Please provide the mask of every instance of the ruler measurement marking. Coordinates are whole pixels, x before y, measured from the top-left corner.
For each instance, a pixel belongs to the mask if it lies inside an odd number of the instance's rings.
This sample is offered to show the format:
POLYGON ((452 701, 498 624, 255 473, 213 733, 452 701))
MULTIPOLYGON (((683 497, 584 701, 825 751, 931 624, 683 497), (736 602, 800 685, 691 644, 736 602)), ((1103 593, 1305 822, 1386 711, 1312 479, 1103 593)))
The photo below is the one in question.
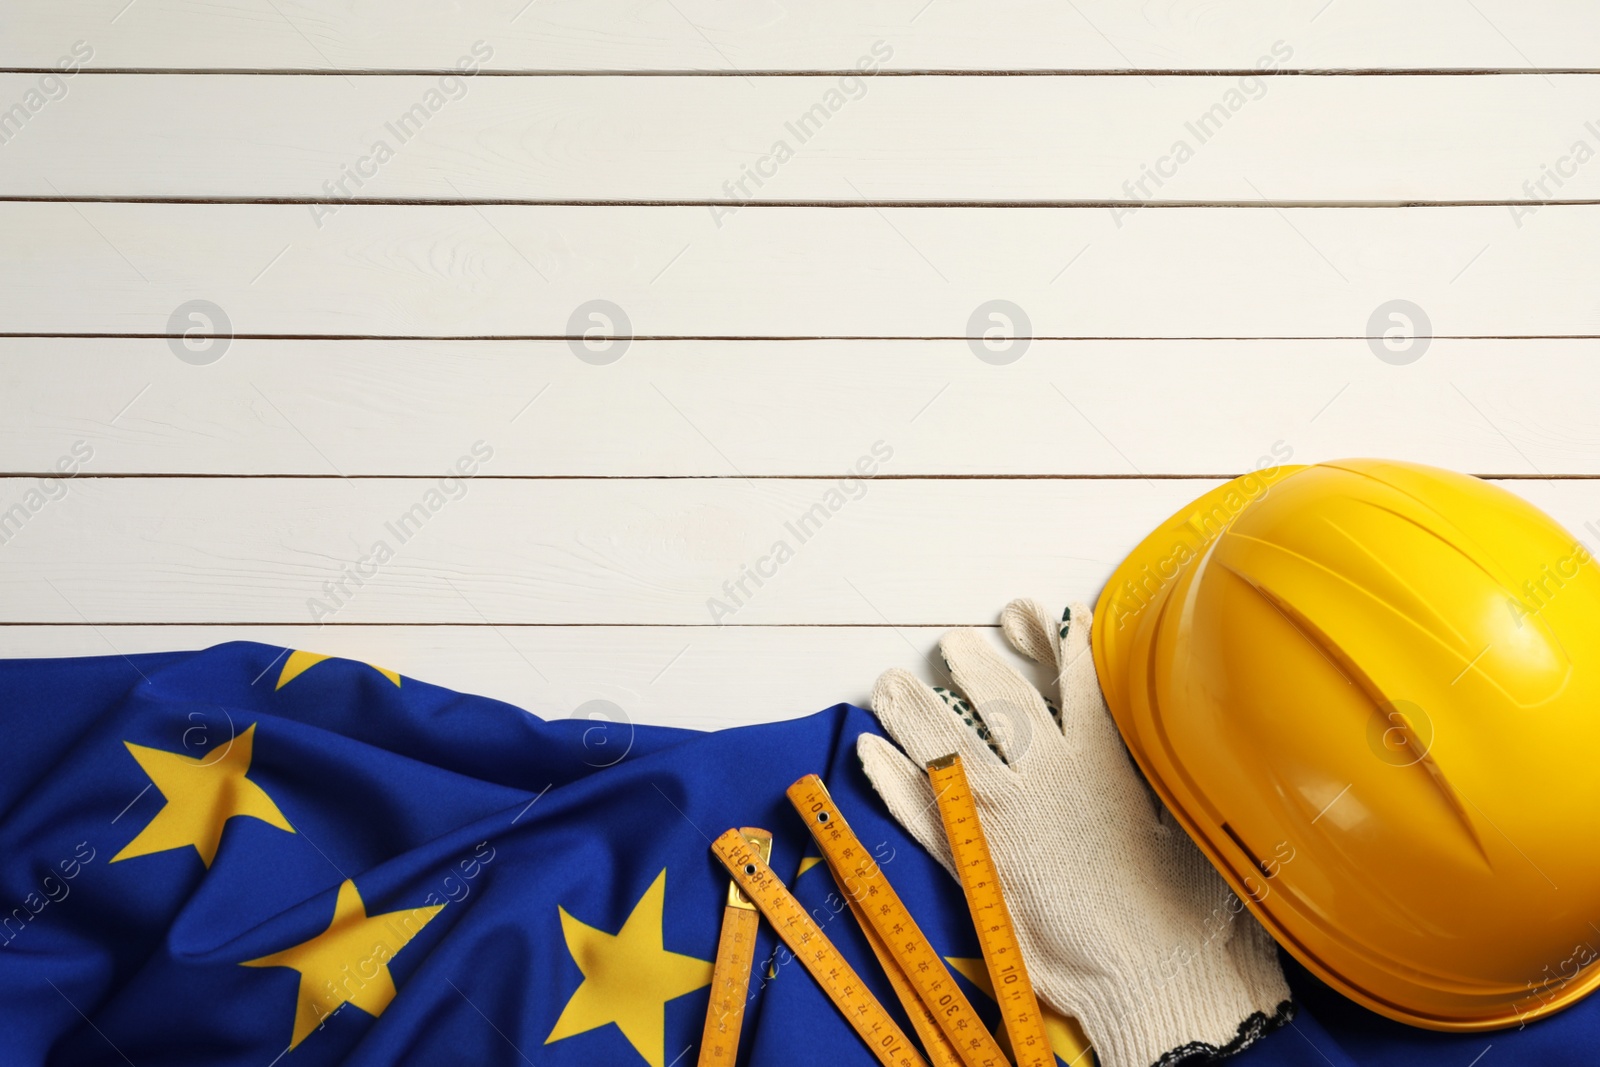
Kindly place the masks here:
MULTIPOLYGON (((736 1061, 754 957, 759 915, 754 905, 739 889, 736 881, 729 886, 712 978, 712 992, 702 1036, 698 1067, 733 1067, 736 1061)), ((764 861, 770 857, 772 834, 759 828, 743 827, 736 831, 764 861)))
POLYGON ((996 868, 981 829, 981 822, 959 757, 952 755, 929 763, 928 771, 952 851, 952 855, 978 936, 981 949, 1018 1067, 1054 1067, 1055 1056, 1043 1027, 1043 1019, 1027 973, 996 868), (973 831, 969 836, 956 829, 971 821, 973 831))
POLYGON ((728 830, 714 842, 712 848, 745 893, 779 933, 884 1067, 927 1067, 906 1036, 883 1009, 837 949, 737 830, 728 830))
POLYGON ((930 1009, 967 1067, 1009 1067, 995 1041, 875 861, 866 855, 852 863, 847 861, 866 851, 844 820, 819 777, 810 774, 790 786, 787 795, 814 834, 826 857, 838 867, 851 867, 858 885, 852 886, 848 878, 843 881, 847 895, 882 898, 876 906, 863 909, 890 948, 914 989, 930 1009))

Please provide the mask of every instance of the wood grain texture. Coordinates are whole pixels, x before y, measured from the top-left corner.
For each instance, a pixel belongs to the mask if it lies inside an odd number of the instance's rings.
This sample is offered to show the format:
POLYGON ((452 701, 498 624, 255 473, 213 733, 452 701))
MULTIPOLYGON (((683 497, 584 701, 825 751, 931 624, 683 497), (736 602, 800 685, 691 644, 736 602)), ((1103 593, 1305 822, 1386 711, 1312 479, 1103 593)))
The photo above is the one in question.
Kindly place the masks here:
MULTIPOLYGON (((6 153, 0 195, 69 195, 592 200, 919 200, 923 201, 1094 200, 1570 200, 1600 197, 1600 164, 1588 165, 1600 145, 1600 79, 1592 77, 1388 77, 908 78, 848 77, 710 78, 214 77, 112 75, 73 78, 21 128, 0 127, 6 153)), ((22 98, 39 77, 0 74, 0 101, 22 98)))
MULTIPOLYGON (((943 629, 920 627, 731 627, 689 630, 669 627, 567 627, 499 628, 435 626, 227 626, 90 627, 82 626, 0 626, 0 657, 108 656, 202 648, 226 641, 245 640, 336 655, 400 671, 405 677, 506 701, 547 719, 571 717, 591 701, 608 701, 633 723, 716 729, 805 715, 844 700, 866 707, 874 678, 893 665, 933 677, 929 660, 943 629)), ((597 762, 618 753, 596 749, 597 762)), ((129 681, 139 680, 130 666, 129 681)))
MULTIPOLYGON (((13 520, 0 550, 0 622, 40 622, 646 624, 712 629, 729 624, 951 625, 992 623, 1000 603, 1019 594, 1054 602, 1095 595, 1116 563, 1155 525, 1215 483, 1206 481, 782 480, 476 481, 450 485, 384 480, 84 479, 53 483, 65 493, 34 505, 32 480, 3 479, 0 490, 6 517, 17 502, 31 513, 13 520), (765 572, 758 586, 748 569, 765 572)), ((1504 482, 1583 537, 1600 517, 1600 481, 1504 482)))
POLYGON ((0 341, 0 471, 49 473, 80 439, 95 451, 83 469, 91 474, 424 475, 443 470, 480 437, 497 450, 483 472, 490 477, 824 475, 847 470, 875 439, 893 443, 889 475, 1045 475, 1229 474, 1251 469, 1278 444, 1303 461, 1354 455, 1391 456, 1489 474, 1600 474, 1600 433, 1594 425, 1600 340, 1431 340, 1410 365, 1386 364, 1365 339, 1310 341, 1033 341, 1018 361, 1001 367, 981 362, 966 341, 636 341, 614 365, 585 364, 563 341, 233 341, 216 363, 197 367, 178 360, 166 339, 14 339, 0 341))
POLYGON ((1420 0, 1402 5, 1370 0, 1284 4, 1265 0, 1238 0, 1222 5, 1180 0, 1152 8, 1109 0, 1009 0, 983 5, 897 0, 786 5, 769 0, 732 6, 707 0, 679 0, 665 5, 626 0, 598 2, 505 0, 457 6, 412 0, 325 5, 305 0, 246 1, 142 0, 125 11, 126 0, 20 0, 8 6, 6 34, 0 40, 0 65, 48 66, 77 38, 93 42, 97 65, 189 68, 264 67, 380 69, 450 67, 478 39, 494 47, 493 66, 509 69, 634 70, 848 69, 879 40, 890 42, 900 67, 980 70, 1250 67, 1278 38, 1294 43, 1300 62, 1309 67, 1593 67, 1600 15, 1586 4, 1532 5, 1490 0, 1464 5, 1443 0, 1420 0))
POLYGON ((1592 267, 1600 206, 1525 203, 1600 198, 1600 93, 1595 57, 1600 8, 1484 0, 1122 3, 1112 0, 810 4, 537 0, 313 4, 308 0, 17 0, 0 34, 1 195, 0 228, 0 475, 81 469, 85 478, 0 477, 0 655, 116 654, 250 638, 351 656, 557 717, 608 699, 635 721, 713 727, 798 715, 865 694, 885 666, 922 670, 944 625, 990 625, 1009 596, 1088 597, 1147 529, 1223 475, 1271 462, 1374 453, 1535 480, 1505 481, 1587 539, 1600 529, 1599 453, 1593 424, 1600 317, 1592 267), (1016 363, 985 363, 968 340, 996 326, 992 301, 1016 304, 1031 342, 1016 363), (1379 358, 1395 300, 1419 308, 1426 350, 1405 366, 1379 358), (592 328, 597 299, 626 317, 615 363, 566 340, 592 328), (579 201, 582 205, 354 204, 349 199, 579 201), (438 480, 479 443, 493 452, 470 482, 438 480), (883 480, 837 482, 881 441, 883 480), (1477 202, 1488 206, 1286 207, 1291 202, 1477 202), (655 206, 654 201, 827 201, 827 206, 655 206), (1106 201, 1121 205, 959 208, 951 202, 1106 201), (328 203, 131 203, 161 199, 326 199, 328 203), (1203 138, 1191 126, 1219 104, 1229 116, 1203 138), (787 125, 822 105, 804 140, 787 125), (484 73, 441 83, 467 59, 484 73), (1146 198, 1208 205, 1128 207, 1146 198), (52 78, 62 60, 92 72, 52 78))
POLYGON ((719 221, 704 207, 515 207, 343 205, 334 217, 315 220, 308 206, 0 203, 0 227, 14 253, 0 262, 0 320, 9 332, 168 333, 178 306, 197 298, 220 304, 236 333, 371 335, 572 335, 579 307, 599 297, 621 306, 635 336, 967 336, 973 311, 990 300, 1007 299, 1025 310, 1034 336, 1190 337, 1365 336, 1372 311, 1398 297, 1423 307, 1437 336, 1600 334, 1600 303, 1583 262, 1600 240, 1600 207, 1549 206, 1519 226, 1506 207, 1402 209, 1143 208, 1129 218, 1091 209, 745 208, 719 221))

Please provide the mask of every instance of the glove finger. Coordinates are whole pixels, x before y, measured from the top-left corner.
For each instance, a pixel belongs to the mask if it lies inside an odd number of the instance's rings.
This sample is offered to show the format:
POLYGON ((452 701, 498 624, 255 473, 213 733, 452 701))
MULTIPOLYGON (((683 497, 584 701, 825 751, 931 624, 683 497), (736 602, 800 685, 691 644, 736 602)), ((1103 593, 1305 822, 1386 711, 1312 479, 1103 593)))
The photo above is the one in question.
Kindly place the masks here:
POLYGON ((1121 746, 1120 738, 1105 702, 1097 677, 1090 644, 1092 613, 1085 604, 1075 603, 1067 608, 1062 619, 1060 693, 1063 728, 1068 732, 1101 733, 1109 732, 1121 746))
POLYGON ((1064 627, 1043 604, 1036 600, 1020 598, 1010 602, 1002 612, 1001 625, 1003 632, 1014 649, 1031 660, 1059 671, 1061 642, 1064 627))
POLYGON ((1000 651, 975 630, 962 629, 948 632, 941 641, 941 650, 957 684, 966 695, 985 724, 1002 758, 1014 768, 1023 760, 1036 738, 1045 736, 1054 726, 1050 713, 1040 692, 1004 659, 1000 651))
MULTIPOLYGON (((1092 611, 1079 601, 1070 605, 1062 615, 1062 667, 1060 683, 1061 722, 1071 747, 1087 761, 1087 766, 1108 793, 1122 796, 1126 805, 1142 804, 1153 823, 1166 813, 1161 801, 1135 765, 1100 689, 1091 648, 1092 611)), ((1188 844, 1187 834, 1174 823, 1167 831, 1188 844)))
POLYGON ((954 865, 931 785, 926 773, 885 739, 872 734, 863 733, 858 737, 857 751, 865 773, 895 818, 920 844, 954 876, 954 865))
POLYGON ((956 711, 928 686, 906 671, 896 668, 884 672, 874 685, 871 703, 875 714, 888 733, 919 767, 925 767, 928 762, 953 753, 960 756, 970 770, 999 764, 997 758, 977 732, 965 724, 956 711))

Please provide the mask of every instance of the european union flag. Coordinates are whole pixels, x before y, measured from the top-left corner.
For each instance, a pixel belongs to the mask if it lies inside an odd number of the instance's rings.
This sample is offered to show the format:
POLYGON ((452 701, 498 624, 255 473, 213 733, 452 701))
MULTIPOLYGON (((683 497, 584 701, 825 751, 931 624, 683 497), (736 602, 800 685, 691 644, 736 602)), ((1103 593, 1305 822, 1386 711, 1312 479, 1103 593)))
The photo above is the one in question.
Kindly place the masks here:
MULTIPOLYGON (((800 720, 708 733, 576 719, 545 722, 501 702, 453 693, 373 666, 238 642, 198 652, 87 659, 0 661, 0 1063, 21 1065, 632 1064, 685 1067, 696 1059, 728 880, 708 844, 730 825, 759 825, 775 831, 773 864, 905 1028, 908 1024, 784 790, 804 773, 818 772, 990 1025, 996 1021, 960 888, 889 818, 857 766, 854 738, 877 727, 869 713, 843 704, 800 720)), ((1594 1001, 1519 1033, 1434 1035, 1378 1020, 1291 967, 1301 1017, 1239 1058, 1240 1065, 1465 1063, 1491 1043, 1499 1062, 1586 1063, 1600 1024, 1594 1001)), ((762 925, 740 1060, 756 1065, 875 1063, 817 986, 762 925)))

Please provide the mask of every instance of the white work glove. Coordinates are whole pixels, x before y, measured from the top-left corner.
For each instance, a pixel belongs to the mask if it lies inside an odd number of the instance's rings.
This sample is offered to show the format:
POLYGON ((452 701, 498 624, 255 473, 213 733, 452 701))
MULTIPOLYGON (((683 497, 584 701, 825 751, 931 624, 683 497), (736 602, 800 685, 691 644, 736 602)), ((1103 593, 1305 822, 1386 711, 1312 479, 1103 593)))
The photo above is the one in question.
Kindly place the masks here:
POLYGON ((934 690, 904 670, 887 670, 874 686, 872 704, 879 721, 907 754, 875 735, 861 735, 857 749, 866 773, 898 821, 953 874, 949 848, 924 765, 951 752, 960 754, 1038 997, 1078 1021, 1104 1067, 1144 1067, 1233 1054, 1289 1019, 1293 1008, 1272 941, 1146 786, 1127 752, 1101 695, 1089 649, 1090 609, 1070 606, 1060 625, 1035 601, 1016 600, 1005 608, 1001 625, 1013 648, 1059 673, 1059 724, 1045 700, 983 636, 970 629, 946 633, 940 648, 961 696, 934 690))

